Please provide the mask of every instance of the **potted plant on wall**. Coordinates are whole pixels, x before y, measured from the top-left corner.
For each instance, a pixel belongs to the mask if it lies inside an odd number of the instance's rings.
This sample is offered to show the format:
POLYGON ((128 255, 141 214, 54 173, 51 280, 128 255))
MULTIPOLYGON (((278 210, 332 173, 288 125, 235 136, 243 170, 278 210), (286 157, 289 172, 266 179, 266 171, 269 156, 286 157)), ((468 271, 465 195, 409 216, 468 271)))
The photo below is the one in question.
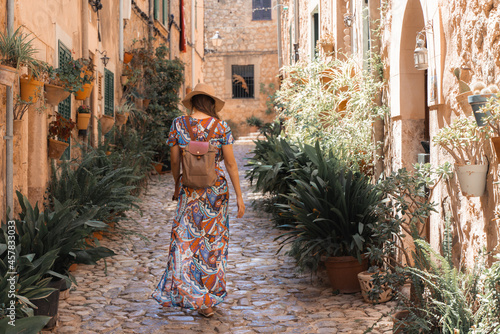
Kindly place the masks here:
POLYGON ((33 56, 37 51, 32 44, 33 39, 29 40, 28 39, 29 34, 23 34, 20 30, 19 26, 10 36, 7 32, 6 34, 0 32, 0 84, 7 86, 12 86, 18 73, 19 66, 28 66, 28 68, 32 67, 34 62, 36 62, 33 56))
POLYGON ((498 87, 495 85, 491 85, 486 87, 484 83, 480 81, 478 81, 471 85, 471 88, 475 95, 468 96, 468 101, 472 108, 478 126, 482 126, 486 125, 484 118, 490 115, 488 111, 481 108, 487 103, 489 99, 496 99, 496 93, 498 93, 498 87))
POLYGON ((71 137, 71 133, 74 128, 76 124, 70 119, 67 119, 63 117, 58 113, 52 116, 56 118, 49 125, 48 133, 49 149, 48 154, 49 158, 56 159, 60 159, 62 155, 66 149, 69 145, 67 142, 70 137, 71 137))
MULTIPOLYGON (((40 74, 39 76, 44 83, 45 100, 48 104, 56 106, 62 101, 66 99, 70 94, 69 90, 65 88, 65 83, 60 79, 59 70, 48 64, 44 63, 40 70, 40 74)), ((64 74, 61 75, 64 76, 64 74)))
POLYGON ((134 104, 129 102, 126 102, 121 105, 116 106, 115 108, 116 114, 115 113, 116 120, 115 124, 118 126, 124 125, 127 121, 130 113, 134 108, 134 104))
POLYGON ((86 105, 83 104, 78 107, 77 112, 77 128, 80 130, 87 130, 91 115, 91 111, 90 106, 86 105))
POLYGON ((459 93, 456 97, 456 99, 459 104, 464 112, 466 116, 468 116, 472 115, 472 110, 471 106, 468 101, 468 97, 473 94, 469 85, 461 79, 462 75, 462 71, 461 68, 455 68, 453 72, 457 79, 459 84, 459 93))
POLYGON ((334 50, 335 40, 334 36, 332 33, 328 32, 321 36, 322 37, 318 40, 318 44, 322 47, 324 53, 328 55, 332 54, 334 50))
POLYGON ((447 151, 455 159, 455 168, 462 192, 463 196, 482 196, 485 190, 486 181, 486 177, 488 170, 488 165, 485 157, 484 146, 487 139, 489 139, 491 131, 488 127, 478 127, 472 118, 460 118, 449 126, 443 128, 434 136, 433 141, 447 151))
POLYGON ((67 91, 74 93, 77 100, 85 100, 90 94, 93 88, 94 74, 94 66, 91 59, 83 58, 71 59, 66 62, 62 62, 56 70, 56 75, 67 91))

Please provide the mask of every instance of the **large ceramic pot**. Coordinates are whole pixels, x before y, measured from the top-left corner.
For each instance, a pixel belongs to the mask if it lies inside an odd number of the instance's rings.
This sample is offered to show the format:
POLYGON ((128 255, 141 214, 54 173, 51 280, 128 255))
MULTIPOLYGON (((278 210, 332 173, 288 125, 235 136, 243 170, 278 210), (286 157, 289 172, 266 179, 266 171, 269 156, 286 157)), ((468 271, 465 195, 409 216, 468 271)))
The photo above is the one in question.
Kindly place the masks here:
POLYGON ((38 308, 34 310, 34 315, 39 315, 50 316, 51 318, 44 328, 47 329, 51 329, 56 326, 58 315, 58 310, 60 293, 60 289, 62 284, 65 280, 60 280, 56 281, 51 281, 47 286, 56 289, 48 296, 44 298, 29 300, 38 308))
POLYGON ((471 196, 475 197, 483 195, 485 190, 488 168, 488 164, 470 165, 463 165, 455 164, 455 168, 460 185, 461 190, 463 195, 467 197, 471 196))
POLYGON ((369 293, 373 288, 372 276, 376 273, 371 273, 367 271, 364 271, 360 273, 359 272, 358 276, 363 298, 366 302, 375 304, 376 303, 383 303, 389 301, 392 297, 392 289, 386 286, 383 293, 379 294, 378 298, 375 300, 369 299, 369 293))
POLYGON ((68 143, 56 140, 55 140, 51 138, 48 139, 49 143, 48 156, 52 159, 60 159, 62 155, 66 149, 69 145, 68 143))
POLYGON ((77 122, 77 128, 80 130, 87 130, 91 115, 90 113, 78 113, 77 122))
POLYGON ((102 115, 102 116, 100 119, 101 124, 101 128, 102 134, 105 134, 109 132, 113 126, 114 122, 115 122, 114 117, 113 117, 106 115, 102 115))
POLYGON ((0 84, 10 87, 14 84, 16 77, 18 73, 16 68, 10 67, 11 66, 0 65, 0 84))
POLYGON ((49 84, 45 84, 44 88, 45 94, 45 98, 48 104, 55 105, 57 105, 64 100, 70 95, 70 91, 65 91, 63 87, 49 84))
POLYGON ((43 82, 32 79, 27 79, 21 78, 20 81, 20 96, 23 101, 30 101, 34 103, 36 103, 41 95, 41 94, 44 84, 43 82))
POLYGON ((355 293, 361 291, 361 289, 358 278, 359 273, 368 269, 368 261, 364 257, 361 263, 355 258, 351 256, 343 256, 341 257, 328 257, 325 261, 326 270, 333 290, 337 290, 341 293, 355 293))
POLYGON ((81 90, 77 91, 75 94, 75 99, 78 100, 83 100, 87 99, 90 95, 92 91, 93 87, 93 83, 91 84, 84 84, 81 90))
POLYGON ((476 95, 472 95, 468 96, 468 101, 471 106, 478 126, 483 126, 487 124, 484 122, 484 118, 488 116, 491 116, 490 112, 482 112, 481 108, 486 104, 488 100, 492 98, 496 98, 496 94, 480 94, 476 95))

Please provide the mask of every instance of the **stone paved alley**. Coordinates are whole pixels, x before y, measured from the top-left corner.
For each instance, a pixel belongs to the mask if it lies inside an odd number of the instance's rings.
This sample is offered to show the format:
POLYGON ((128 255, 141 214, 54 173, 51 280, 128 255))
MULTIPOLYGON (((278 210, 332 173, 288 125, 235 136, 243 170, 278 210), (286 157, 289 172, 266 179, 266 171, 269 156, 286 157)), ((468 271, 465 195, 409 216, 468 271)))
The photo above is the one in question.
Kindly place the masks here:
MULTIPOLYGON (((230 220, 230 241, 227 274, 228 297, 217 309, 216 315, 210 319, 201 318, 196 312, 162 308, 150 296, 164 269, 168 251, 172 217, 176 204, 171 201, 173 186, 171 174, 154 177, 142 199, 143 216, 132 214, 138 223, 125 223, 125 227, 142 234, 148 238, 148 243, 136 235, 106 239, 101 242, 118 254, 107 261, 107 275, 103 260, 96 266, 79 266, 74 273, 79 286, 73 286, 68 298, 60 302, 58 325, 52 333, 224 333, 244 334, 249 333, 361 333, 368 328, 384 313, 389 312, 394 302, 378 305, 364 303, 360 294, 348 295, 333 295, 326 280, 306 274, 297 274, 292 259, 282 254, 276 255, 278 244, 272 240, 279 234, 266 214, 251 207, 252 200, 259 199, 260 195, 251 192, 248 182, 244 178, 245 159, 254 144, 248 138, 243 138, 234 145, 239 166, 247 212, 244 218, 230 220)), ((389 318, 378 323, 373 333, 392 333, 389 318)), ((230 214, 233 218, 238 210, 233 199, 230 204, 230 214)))

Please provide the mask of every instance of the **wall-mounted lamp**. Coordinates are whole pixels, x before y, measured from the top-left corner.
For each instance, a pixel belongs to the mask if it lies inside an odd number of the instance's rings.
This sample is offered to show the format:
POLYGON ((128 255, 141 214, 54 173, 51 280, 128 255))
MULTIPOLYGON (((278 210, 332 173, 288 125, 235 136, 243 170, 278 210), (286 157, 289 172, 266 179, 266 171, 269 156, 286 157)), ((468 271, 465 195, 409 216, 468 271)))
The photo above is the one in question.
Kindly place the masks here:
POLYGON ((100 50, 96 49, 96 52, 100 53, 103 56, 100 58, 104 65, 104 67, 106 67, 110 59, 107 55, 107 51, 105 50, 101 52, 100 50))
POLYGON ((210 38, 211 41, 213 46, 216 48, 221 46, 222 44, 222 38, 220 36, 219 31, 216 31, 216 32, 213 37, 210 38))
POLYGON ((344 16, 344 25, 349 28, 352 27, 352 23, 354 20, 354 15, 353 15, 349 13, 345 13, 344 16))
POLYGON ((416 69, 421 70, 426 70, 428 67, 428 51, 426 47, 425 46, 425 34, 421 31, 417 33, 416 42, 416 46, 414 52, 414 64, 416 69))
POLYGON ((90 4, 94 12, 98 12, 103 6, 101 2, 101 0, 89 0, 89 4, 90 4))

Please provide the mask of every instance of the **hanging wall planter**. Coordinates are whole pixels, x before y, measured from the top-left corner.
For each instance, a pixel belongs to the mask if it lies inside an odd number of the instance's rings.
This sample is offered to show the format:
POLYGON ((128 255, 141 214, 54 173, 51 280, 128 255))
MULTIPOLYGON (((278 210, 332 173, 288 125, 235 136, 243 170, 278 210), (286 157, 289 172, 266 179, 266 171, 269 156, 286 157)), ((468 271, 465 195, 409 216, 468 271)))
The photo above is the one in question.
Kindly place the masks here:
POLYGON ((52 159, 60 159, 66 149, 69 145, 68 143, 56 140, 50 138, 48 139, 49 143, 48 156, 52 159))
POLYGON ((101 125, 101 131, 103 135, 109 132, 113 126, 115 121, 113 117, 106 115, 102 115, 100 119, 101 125))
POLYGON ((64 87, 50 84, 45 84, 44 88, 45 94, 45 98, 48 104, 55 105, 57 105, 64 100, 70 95, 70 92, 64 90, 64 87))
POLYGON ((14 84, 16 77, 18 73, 16 69, 16 68, 8 66, 2 65, 0 65, 0 84, 10 87, 14 84))
POLYGON ((90 113, 78 113, 77 116, 77 128, 80 130, 87 130, 91 115, 90 113))
POLYGON ((84 84, 81 90, 77 91, 75 94, 75 99, 78 100, 83 100, 87 99, 90 95, 92 91, 93 87, 93 83, 91 84, 84 84))
POLYGON ((133 58, 133 54, 129 52, 124 52, 124 58, 123 62, 124 64, 128 64, 133 58))
POLYGON ((125 113, 121 114, 122 113, 116 113, 115 118, 116 116, 116 120, 115 122, 116 126, 120 126, 124 125, 127 121, 129 116, 129 113, 125 113))
POLYGON ((488 169, 488 164, 470 165, 465 165, 455 164, 455 168, 460 185, 461 191, 464 196, 469 197, 469 196, 476 197, 481 196, 484 194, 488 169))
POLYGON ((473 93, 470 91, 468 91, 457 95, 456 98, 456 99, 460 106, 466 116, 468 116, 472 115, 473 111, 471 105, 470 103, 469 105, 468 97, 472 95, 473 93))
POLYGON ((361 264, 355 257, 349 256, 343 256, 339 257, 328 257, 325 261, 326 270, 333 290, 337 290, 341 293, 355 293, 361 291, 361 289, 357 275, 361 272, 368 269, 368 262, 366 258, 364 258, 361 264))
POLYGON ((43 82, 32 79, 27 79, 21 78, 20 81, 20 94, 21 100, 26 101, 30 101, 34 103, 36 103, 41 95, 41 94, 44 84, 43 82))
POLYGON ((481 109, 487 102, 488 100, 492 98, 496 98, 496 94, 478 94, 476 95, 472 95, 468 96, 468 101, 471 106, 478 126, 482 126, 486 125, 486 122, 484 122, 484 118, 491 115, 489 111, 485 112, 482 112, 481 109))

